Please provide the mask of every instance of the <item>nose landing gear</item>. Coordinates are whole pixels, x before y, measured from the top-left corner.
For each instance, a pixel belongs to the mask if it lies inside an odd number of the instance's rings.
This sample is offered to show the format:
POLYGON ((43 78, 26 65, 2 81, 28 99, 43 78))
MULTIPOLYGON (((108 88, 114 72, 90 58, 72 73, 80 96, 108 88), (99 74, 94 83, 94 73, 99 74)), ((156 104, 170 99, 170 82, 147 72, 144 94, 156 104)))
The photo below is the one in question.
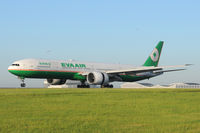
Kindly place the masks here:
POLYGON ((25 80, 25 78, 21 77, 18 78, 23 82, 19 85, 23 88, 26 87, 25 80))
POLYGON ((26 84, 25 83, 21 83, 21 87, 26 87, 26 84))

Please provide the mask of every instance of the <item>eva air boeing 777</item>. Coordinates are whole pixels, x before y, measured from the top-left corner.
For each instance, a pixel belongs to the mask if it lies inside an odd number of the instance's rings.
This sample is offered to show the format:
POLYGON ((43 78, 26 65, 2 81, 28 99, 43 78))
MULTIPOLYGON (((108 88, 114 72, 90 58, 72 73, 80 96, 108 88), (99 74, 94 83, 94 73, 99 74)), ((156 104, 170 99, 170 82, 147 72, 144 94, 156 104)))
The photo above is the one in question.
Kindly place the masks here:
POLYGON ((158 67, 158 65, 163 45, 164 42, 160 41, 148 58, 144 64, 140 67, 134 67, 130 65, 110 64, 97 63, 85 62, 69 60, 65 60, 57 61, 51 60, 31 59, 27 59, 16 61, 10 66, 9 65, 8 71, 13 74, 17 76, 22 80, 21 87, 26 87, 24 82, 25 78, 32 78, 47 79, 47 82, 52 85, 60 85, 65 84, 66 80, 77 80, 81 81, 82 85, 78 85, 79 88, 88 88, 92 85, 101 85, 101 87, 108 87, 112 88, 114 86, 109 83, 116 81, 123 82, 133 82, 146 79, 149 79, 153 77, 158 76, 166 72, 185 70, 185 69, 169 69, 175 67, 184 67, 188 65, 158 67), (167 68, 169 70, 163 70, 167 68))

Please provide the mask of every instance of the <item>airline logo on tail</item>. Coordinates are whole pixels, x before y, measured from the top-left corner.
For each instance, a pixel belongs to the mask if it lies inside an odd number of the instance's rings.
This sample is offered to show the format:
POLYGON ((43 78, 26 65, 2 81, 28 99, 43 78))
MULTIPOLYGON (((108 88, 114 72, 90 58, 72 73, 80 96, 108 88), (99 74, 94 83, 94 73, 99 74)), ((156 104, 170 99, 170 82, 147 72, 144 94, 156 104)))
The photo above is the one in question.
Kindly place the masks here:
POLYGON ((159 53, 157 49, 155 48, 152 52, 150 56, 153 62, 157 62, 159 58, 159 53))
POLYGON ((160 41, 154 49, 146 61, 143 66, 152 66, 157 67, 158 65, 161 53, 164 42, 162 41, 160 41))

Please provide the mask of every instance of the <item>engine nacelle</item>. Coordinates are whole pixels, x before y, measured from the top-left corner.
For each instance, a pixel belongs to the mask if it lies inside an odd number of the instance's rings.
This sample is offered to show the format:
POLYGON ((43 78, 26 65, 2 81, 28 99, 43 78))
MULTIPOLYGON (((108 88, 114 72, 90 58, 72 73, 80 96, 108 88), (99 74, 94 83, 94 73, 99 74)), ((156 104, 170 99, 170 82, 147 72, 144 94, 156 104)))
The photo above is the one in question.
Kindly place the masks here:
POLYGON ((47 82, 52 85, 62 85, 66 83, 66 79, 47 79, 47 82))
POLYGON ((87 77, 87 81, 89 84, 98 85, 105 85, 109 83, 109 77, 106 73, 98 72, 92 72, 88 74, 87 77))

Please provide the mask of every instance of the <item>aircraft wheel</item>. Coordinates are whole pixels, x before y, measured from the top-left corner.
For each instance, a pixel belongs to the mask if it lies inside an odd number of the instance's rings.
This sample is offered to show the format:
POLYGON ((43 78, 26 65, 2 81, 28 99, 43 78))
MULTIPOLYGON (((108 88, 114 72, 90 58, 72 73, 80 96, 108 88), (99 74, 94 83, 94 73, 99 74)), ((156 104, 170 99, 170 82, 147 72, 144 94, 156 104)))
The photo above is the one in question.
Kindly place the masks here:
POLYGON ((77 88, 82 88, 81 85, 77 85, 77 88))
POLYGON ((90 85, 77 85, 77 88, 90 88, 90 85))
POLYGON ((25 83, 21 83, 21 87, 26 87, 26 84, 25 83))
POLYGON ((113 88, 113 87, 112 83, 111 85, 107 84, 109 85, 101 85, 101 88, 113 88))

